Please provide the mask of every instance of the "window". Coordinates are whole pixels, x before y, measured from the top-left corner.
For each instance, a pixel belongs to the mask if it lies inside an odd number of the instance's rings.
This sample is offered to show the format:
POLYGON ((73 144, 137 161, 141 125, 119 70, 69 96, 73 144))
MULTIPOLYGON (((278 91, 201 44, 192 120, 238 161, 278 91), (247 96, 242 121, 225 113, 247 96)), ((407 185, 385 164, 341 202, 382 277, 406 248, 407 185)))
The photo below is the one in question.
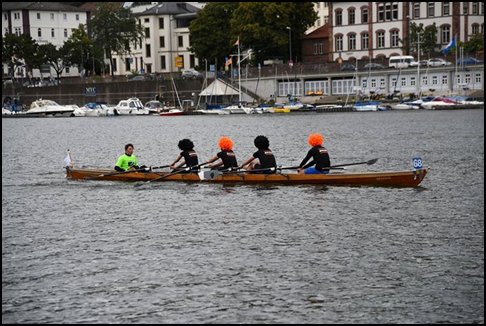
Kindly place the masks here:
POLYGON ((422 76, 422 85, 428 85, 428 77, 426 76, 422 76))
POLYGON ((67 13, 63 13, 63 20, 66 21, 67 19, 67 13))
POLYGON ((348 24, 350 25, 354 25, 355 23, 355 10, 354 8, 350 8, 348 12, 348 24))
POLYGON ((448 83, 448 76, 446 75, 442 75, 442 85, 447 85, 448 83))
POLYGON ((66 67, 65 69, 65 73, 68 74, 70 73, 70 67, 66 67))
POLYGON ((448 16, 450 13, 450 2, 442 2, 442 16, 448 16))
POLYGON ((337 26, 341 26, 342 24, 342 11, 341 9, 337 9, 335 12, 335 18, 336 16, 335 25, 337 26))
POLYGON ((146 44, 145 47, 146 57, 149 58, 151 57, 151 46, 150 44, 146 44))
POLYGON ((19 20, 20 18, 20 13, 16 12, 14 14, 14 20, 19 20))
POLYGON ((21 34, 21 28, 20 27, 16 27, 15 30, 15 35, 20 36, 21 34))
POLYGON ((159 18, 159 29, 164 29, 164 18, 159 18))
POLYGON ((446 44, 450 42, 450 27, 449 25, 445 25, 441 27, 441 42, 442 44, 446 44))
POLYGON ((463 15, 467 15, 469 11, 469 2, 463 2, 463 15))
POLYGON ((406 80, 407 81, 406 77, 401 77, 401 86, 407 86, 406 80))
POLYGON ((383 4, 379 4, 378 7, 378 21, 381 22, 385 20, 385 9, 383 4))
POLYGON ((473 15, 477 15, 478 13, 478 2, 473 2, 472 5, 472 13, 473 15))
POLYGON ((335 50, 338 51, 343 51, 343 36, 341 35, 336 35, 335 38, 335 50))
POLYGON ((76 21, 79 21, 80 19, 80 18, 79 14, 76 14, 75 17, 76 21))
POLYGON ((145 28, 145 38, 150 38, 150 28, 145 28))
POLYGON ((394 30, 390 32, 391 46, 392 47, 399 47, 399 32, 398 30, 394 30))
POLYGON ((413 5, 413 17, 416 19, 420 18, 420 4, 422 3, 418 2, 414 2, 413 5))
POLYGON ((38 20, 42 19, 41 18, 41 14, 40 13, 36 13, 38 14, 36 15, 38 20))
POLYGON ((384 48, 385 46, 385 32, 381 31, 379 32, 377 32, 377 47, 380 48, 384 48))
POLYGON ((41 28, 38 28, 38 37, 42 37, 42 32, 41 28))
POLYGON ((314 51, 313 52, 314 55, 323 54, 323 43, 321 42, 315 42, 313 46, 314 51))
POLYGON ((194 68, 195 66, 195 55, 191 54, 189 59, 190 63, 190 68, 194 68))
POLYGON ((64 29, 64 37, 67 38, 68 36, 68 30, 66 29, 64 29))
POLYGON ((410 86, 416 86, 416 77, 411 77, 410 80, 410 86))
POLYGON ((438 76, 432 76, 432 85, 438 85, 438 76))
POLYGON ((53 20, 55 19, 54 13, 50 13, 50 19, 53 20))
POLYGON ((473 24, 472 25, 472 33, 473 35, 478 34, 479 34, 479 24, 475 23, 473 24))
POLYGON ((475 83, 481 83, 481 74, 479 73, 475 73, 475 83))
POLYGON ((348 37, 348 50, 356 50, 356 34, 349 34, 348 37))
POLYGON ((130 64, 133 59, 131 58, 126 58, 125 61, 125 71, 127 71, 127 72, 131 71, 131 67, 130 64))
POLYGON ((148 18, 144 18, 144 23, 150 23, 150 19, 148 18))
POLYGON ((369 49, 369 37, 368 33, 363 33, 361 36, 361 48, 362 50, 366 50, 369 49))
POLYGON ((51 30, 51 37, 53 37, 54 39, 55 35, 55 30, 53 27, 51 30))
POLYGON ((165 46, 165 38, 164 36, 160 36, 159 38, 160 48, 164 48, 165 46))
POLYGON ((161 69, 166 69, 166 58, 163 54, 161 57, 160 55, 160 59, 161 69))
POLYGON ((362 8, 361 13, 361 22, 364 23, 368 23, 368 8, 362 8))
POLYGON ((427 5, 427 16, 430 17, 434 17, 435 15, 435 3, 433 2, 428 2, 427 5))
POLYGON ((183 47, 183 36, 178 36, 178 47, 183 47))
POLYGON ((111 59, 113 60, 113 64, 112 69, 113 67, 113 72, 116 72, 117 70, 117 65, 116 58, 111 59))

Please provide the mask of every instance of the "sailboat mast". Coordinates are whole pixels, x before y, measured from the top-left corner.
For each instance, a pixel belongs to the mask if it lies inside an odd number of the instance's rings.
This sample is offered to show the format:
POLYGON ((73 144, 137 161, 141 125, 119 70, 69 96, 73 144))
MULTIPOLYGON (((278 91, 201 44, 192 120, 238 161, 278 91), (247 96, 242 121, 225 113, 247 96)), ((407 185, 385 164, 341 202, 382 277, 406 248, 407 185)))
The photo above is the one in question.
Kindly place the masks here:
POLYGON ((240 47, 239 36, 238 39, 238 85, 239 99, 239 103, 240 105, 242 101, 241 88, 241 70, 240 66, 241 62, 240 57, 240 47))

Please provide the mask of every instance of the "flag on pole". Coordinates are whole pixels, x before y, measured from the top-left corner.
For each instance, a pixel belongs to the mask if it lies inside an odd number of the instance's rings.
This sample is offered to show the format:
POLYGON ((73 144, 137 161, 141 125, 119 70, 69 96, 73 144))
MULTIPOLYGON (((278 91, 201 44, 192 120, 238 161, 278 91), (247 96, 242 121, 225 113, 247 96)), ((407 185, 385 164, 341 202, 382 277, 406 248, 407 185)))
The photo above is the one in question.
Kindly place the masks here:
POLYGON ((228 57, 230 58, 226 58, 225 65, 227 67, 231 65, 232 65, 232 57, 228 57))
POLYGON ((449 43, 447 45, 442 51, 445 55, 446 54, 452 49, 456 47, 456 41, 454 36, 449 43))
POLYGON ((70 167, 74 166, 73 165, 70 153, 70 152, 68 149, 66 157, 64 159, 65 167, 69 166, 70 167))
POLYGON ((237 40, 234 44, 235 46, 239 46, 239 35, 237 40))

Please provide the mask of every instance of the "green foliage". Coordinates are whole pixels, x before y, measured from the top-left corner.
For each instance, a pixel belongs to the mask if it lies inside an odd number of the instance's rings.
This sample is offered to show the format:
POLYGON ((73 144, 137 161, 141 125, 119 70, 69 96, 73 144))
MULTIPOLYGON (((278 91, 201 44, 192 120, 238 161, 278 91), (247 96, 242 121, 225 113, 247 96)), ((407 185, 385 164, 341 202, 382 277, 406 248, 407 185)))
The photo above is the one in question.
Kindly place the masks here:
MULTIPOLYGON (((112 62, 112 53, 119 55, 130 53, 130 46, 140 42, 143 37, 143 30, 133 13, 127 8, 120 7, 118 3, 108 2, 106 3, 100 3, 94 12, 91 22, 92 28, 92 33, 91 37, 95 45, 103 49, 112 62)), ((111 70, 113 75, 113 68, 111 70)))
POLYGON ((235 42, 239 36, 241 49, 252 49, 255 54, 253 60, 260 61, 271 58, 289 58, 289 26, 291 31, 292 51, 293 57, 300 58, 300 40, 307 28, 313 25, 317 17, 311 2, 285 2, 281 3, 271 2, 234 2, 232 3, 210 3, 198 12, 198 16, 190 25, 191 40, 192 46, 190 50, 194 52, 197 57, 211 61, 217 60, 219 64, 223 62, 223 58, 236 52, 235 42))
POLYGON ((38 46, 37 44, 30 35, 23 34, 19 36, 10 33, 2 37, 2 63, 9 65, 9 71, 12 77, 14 72, 18 66, 25 64, 28 72, 34 67, 38 66, 38 59, 36 55, 38 46))
POLYGON ((472 36, 468 41, 464 43, 464 52, 468 54, 476 54, 477 52, 484 51, 484 35, 481 33, 472 36))
POLYGON ((418 36, 420 36, 420 52, 421 56, 425 54, 431 55, 438 49, 437 40, 437 33, 438 31, 435 22, 431 25, 424 27, 423 23, 417 24, 415 22, 410 25, 411 52, 416 54, 418 49, 417 40, 418 42, 418 36))

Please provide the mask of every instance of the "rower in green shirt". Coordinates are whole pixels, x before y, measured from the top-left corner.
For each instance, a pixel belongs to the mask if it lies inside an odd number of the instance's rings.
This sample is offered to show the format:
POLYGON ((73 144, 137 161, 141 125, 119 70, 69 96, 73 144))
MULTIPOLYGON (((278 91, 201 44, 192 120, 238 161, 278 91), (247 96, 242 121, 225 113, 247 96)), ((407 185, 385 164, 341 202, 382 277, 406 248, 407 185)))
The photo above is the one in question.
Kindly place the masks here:
POLYGON ((119 157, 117 161, 115 166, 115 170, 118 171, 122 172, 130 170, 136 170, 140 169, 145 168, 145 166, 139 167, 138 165, 138 161, 137 157, 133 154, 134 148, 135 147, 131 144, 127 144, 126 146, 125 144, 125 153, 119 157))

